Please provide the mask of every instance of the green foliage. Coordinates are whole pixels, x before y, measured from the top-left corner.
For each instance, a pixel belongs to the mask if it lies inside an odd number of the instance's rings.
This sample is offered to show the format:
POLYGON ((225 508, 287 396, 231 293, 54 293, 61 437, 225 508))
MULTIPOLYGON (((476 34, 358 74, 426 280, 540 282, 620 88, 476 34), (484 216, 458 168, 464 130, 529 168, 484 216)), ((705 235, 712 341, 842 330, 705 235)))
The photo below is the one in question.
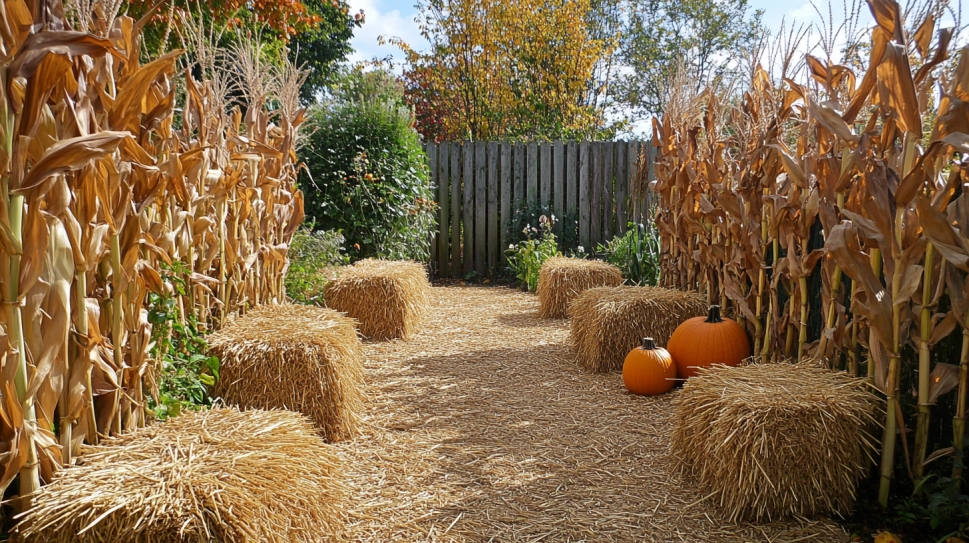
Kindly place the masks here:
POLYGON ((748 0, 629 0, 630 14, 623 33, 621 58, 633 70, 616 81, 618 100, 644 116, 661 113, 666 100, 667 85, 682 62, 698 89, 708 82, 740 68, 734 64, 718 61, 719 56, 732 57, 739 51, 747 49, 760 34, 762 10, 750 12, 748 0))
POLYGON ((355 29, 361 27, 365 20, 363 10, 349 15, 347 2, 336 2, 317 0, 303 0, 303 4, 311 14, 320 18, 315 24, 296 34, 289 45, 289 60, 310 70, 307 80, 301 89, 301 99, 306 103, 313 103, 316 99, 333 80, 335 73, 335 66, 344 61, 353 50, 350 43, 355 29))
POLYGON ((344 237, 337 231, 312 230, 312 224, 301 226, 294 235, 288 254, 290 261, 285 278, 286 293, 289 298, 298 303, 310 305, 322 305, 324 288, 328 280, 327 269, 347 264, 349 260, 343 249, 344 237))
POLYGON ((312 111, 313 133, 300 153, 312 176, 301 175, 300 184, 306 198, 305 212, 321 229, 341 231, 345 238, 346 249, 352 260, 373 257, 423 260, 429 257, 431 231, 435 224, 435 210, 426 162, 418 135, 412 128, 413 116, 403 100, 402 91, 394 76, 386 71, 351 71, 332 89, 332 96, 312 111))
POLYGON ((561 235, 557 239, 559 249, 566 253, 575 251, 578 247, 578 222, 574 213, 567 213, 563 216, 557 216, 552 213, 551 206, 534 203, 529 205, 525 204, 515 209, 508 227, 507 234, 509 242, 514 244, 535 237, 535 231, 529 225, 541 224, 541 217, 548 217, 554 224, 560 226, 555 230, 561 230, 561 235))
POLYGON ((629 223, 627 232, 623 235, 615 237, 605 245, 600 244, 596 252, 608 254, 608 262, 618 267, 622 272, 623 276, 628 282, 639 285, 657 285, 659 278, 659 267, 660 245, 658 233, 652 223, 648 225, 629 223))
POLYGON ((212 400, 208 392, 219 376, 219 359, 206 354, 207 344, 194 314, 183 315, 177 303, 177 296, 186 297, 191 270, 183 263, 176 261, 169 265, 163 264, 160 273, 164 287, 164 294, 150 293, 148 320, 152 327, 152 346, 150 353, 160 370, 156 378, 158 389, 158 398, 148 398, 149 407, 159 419, 164 419, 170 416, 178 416, 183 408, 195 410, 212 405, 212 400))
POLYGON ((526 288, 530 292, 536 292, 540 268, 545 261, 552 257, 562 255, 558 250, 555 236, 552 231, 555 220, 542 215, 539 219, 539 227, 537 228, 527 225, 523 230, 526 239, 516 245, 512 244, 506 252, 509 267, 514 273, 519 285, 526 288))
POLYGON ((943 541, 952 537, 969 537, 969 496, 961 491, 961 481, 931 473, 919 482, 912 496, 902 500, 896 506, 896 522, 903 527, 908 526, 931 535, 932 540, 943 541))

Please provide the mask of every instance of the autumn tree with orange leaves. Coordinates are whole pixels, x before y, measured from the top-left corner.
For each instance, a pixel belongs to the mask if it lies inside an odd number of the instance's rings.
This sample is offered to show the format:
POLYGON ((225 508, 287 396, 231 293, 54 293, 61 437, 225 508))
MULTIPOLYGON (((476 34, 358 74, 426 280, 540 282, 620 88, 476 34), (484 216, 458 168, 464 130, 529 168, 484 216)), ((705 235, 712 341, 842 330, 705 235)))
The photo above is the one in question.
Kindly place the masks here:
POLYGON ((594 137, 606 124, 603 106, 589 99, 597 83, 594 74, 597 64, 615 49, 615 37, 592 39, 587 27, 591 6, 591 0, 419 0, 418 5, 418 23, 429 45, 424 51, 396 38, 388 40, 401 48, 405 55, 404 83, 407 89, 406 96, 415 110, 417 130, 429 139, 544 139, 568 137, 594 137))

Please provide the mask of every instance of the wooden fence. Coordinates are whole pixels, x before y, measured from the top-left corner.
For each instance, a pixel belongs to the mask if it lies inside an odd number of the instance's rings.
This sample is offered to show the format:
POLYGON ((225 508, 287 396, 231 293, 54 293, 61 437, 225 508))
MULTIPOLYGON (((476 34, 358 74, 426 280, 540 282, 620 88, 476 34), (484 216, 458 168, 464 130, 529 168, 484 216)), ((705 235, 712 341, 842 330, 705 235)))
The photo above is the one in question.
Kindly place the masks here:
POLYGON ((518 239, 513 232, 515 215, 543 209, 560 218, 554 230, 560 240, 570 237, 588 252, 626 230, 627 222, 640 221, 650 203, 632 198, 632 184, 637 175, 642 150, 648 175, 652 176, 652 157, 655 150, 647 141, 519 143, 480 142, 427 143, 425 147, 439 207, 438 228, 431 243, 431 272, 439 278, 463 277, 473 272, 478 278, 493 277, 505 264, 505 251, 510 243, 518 239), (567 224, 578 230, 563 236, 567 224))

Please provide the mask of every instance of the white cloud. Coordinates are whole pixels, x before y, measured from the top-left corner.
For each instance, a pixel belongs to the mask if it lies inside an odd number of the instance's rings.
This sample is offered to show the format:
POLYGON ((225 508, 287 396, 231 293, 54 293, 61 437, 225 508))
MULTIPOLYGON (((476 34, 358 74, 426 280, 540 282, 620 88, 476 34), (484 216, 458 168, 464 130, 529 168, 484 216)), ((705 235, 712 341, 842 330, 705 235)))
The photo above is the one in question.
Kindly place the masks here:
MULTIPOLYGON (((413 0, 396 1, 380 0, 349 0, 352 14, 363 8, 366 19, 362 27, 355 30, 351 44, 354 49, 348 60, 354 62, 392 57, 397 65, 404 58, 398 47, 388 44, 380 45, 378 40, 381 35, 386 38, 399 37, 416 48, 421 48, 424 42, 417 24, 414 19, 416 11, 412 4, 413 0)), ((400 67, 396 66, 398 72, 400 67)))

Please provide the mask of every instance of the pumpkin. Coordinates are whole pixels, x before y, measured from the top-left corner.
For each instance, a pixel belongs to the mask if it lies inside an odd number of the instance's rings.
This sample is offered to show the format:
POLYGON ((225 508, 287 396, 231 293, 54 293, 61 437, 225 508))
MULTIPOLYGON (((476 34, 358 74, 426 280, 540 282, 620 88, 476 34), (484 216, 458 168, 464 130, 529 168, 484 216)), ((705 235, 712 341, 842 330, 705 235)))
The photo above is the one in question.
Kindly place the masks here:
POLYGON ((637 347, 630 352, 625 359, 622 372, 623 382, 628 390, 638 395, 655 395, 662 394, 670 390, 675 385, 676 368, 668 351, 662 348, 656 348, 653 338, 644 338, 642 347, 637 347))
POLYGON ((720 364, 735 366, 751 355, 750 345, 745 329, 733 320, 725 320, 721 318, 719 305, 709 307, 708 317, 693 317, 677 327, 668 341, 667 348, 675 363, 679 377, 685 379, 696 375, 696 368, 720 364))

